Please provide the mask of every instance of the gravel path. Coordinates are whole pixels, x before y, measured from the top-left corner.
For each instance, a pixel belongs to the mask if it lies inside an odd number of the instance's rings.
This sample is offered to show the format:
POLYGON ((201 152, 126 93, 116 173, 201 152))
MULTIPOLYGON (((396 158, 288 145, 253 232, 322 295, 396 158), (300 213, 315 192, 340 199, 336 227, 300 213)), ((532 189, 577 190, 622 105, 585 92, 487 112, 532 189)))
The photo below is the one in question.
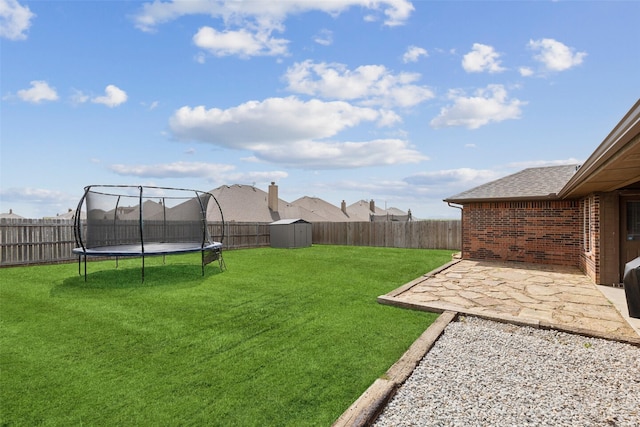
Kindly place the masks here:
POLYGON ((459 321, 449 324, 440 338, 387 406, 374 425, 382 426, 640 426, 640 348, 627 344, 558 332, 504 324, 471 317, 461 317, 459 321))

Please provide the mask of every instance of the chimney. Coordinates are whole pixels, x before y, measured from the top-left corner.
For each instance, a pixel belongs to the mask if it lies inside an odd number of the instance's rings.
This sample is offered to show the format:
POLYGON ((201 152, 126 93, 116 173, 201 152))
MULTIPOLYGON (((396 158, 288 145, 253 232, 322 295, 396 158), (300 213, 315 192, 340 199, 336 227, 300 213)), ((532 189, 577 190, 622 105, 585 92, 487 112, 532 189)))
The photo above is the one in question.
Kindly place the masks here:
POLYGON ((375 213, 375 201, 372 199, 371 199, 369 204, 369 208, 371 212, 375 213))
POLYGON ((341 204, 341 210, 346 216, 347 214, 347 210, 346 203, 343 199, 342 201, 341 204))
POLYGON ((278 186, 274 183, 276 182, 271 182, 271 184, 268 189, 268 208, 273 212, 278 212, 278 186))

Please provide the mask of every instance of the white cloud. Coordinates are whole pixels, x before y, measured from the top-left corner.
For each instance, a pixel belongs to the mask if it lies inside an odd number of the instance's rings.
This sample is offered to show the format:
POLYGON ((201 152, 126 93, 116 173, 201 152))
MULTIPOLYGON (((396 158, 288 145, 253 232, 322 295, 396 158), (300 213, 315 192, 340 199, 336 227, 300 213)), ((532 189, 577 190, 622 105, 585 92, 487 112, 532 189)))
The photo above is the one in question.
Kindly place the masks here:
POLYGON ((172 163, 147 165, 136 165, 114 164, 109 167, 110 170, 120 175, 135 176, 149 178, 172 178, 195 177, 200 177, 204 178, 215 177, 235 169, 235 166, 229 165, 199 162, 176 162, 172 163))
POLYGON ((426 49, 416 46, 409 46, 407 50, 404 54, 402 59, 404 63, 417 62, 421 56, 427 57, 428 53, 426 49))
MULTIPOLYGON (((404 25, 404 24, 414 10, 413 4, 408 1, 402 0, 394 0, 386 2, 394 7, 386 8, 384 13, 388 18, 384 23, 389 26, 393 26, 404 25)), ((369 2, 371 1, 366 1, 365 4, 376 4, 369 2)))
POLYGON ((494 47, 478 43, 473 43, 472 51, 464 55, 462 62, 463 69, 467 72, 483 72, 496 73, 504 71, 506 68, 501 67, 500 54, 494 50, 494 47))
POLYGON ((317 43, 324 46, 328 46, 332 44, 333 42, 333 32, 327 29, 322 29, 314 36, 313 40, 317 43))
POLYGON ((236 55, 241 57, 262 56, 273 56, 286 54, 288 40, 273 38, 270 31, 262 31, 253 33, 244 29, 236 31, 227 30, 220 32, 213 28, 205 26, 199 29, 193 38, 194 43, 199 47, 206 50, 219 57, 223 56, 236 55))
POLYGON ((404 181, 409 184, 413 191, 418 194, 428 195, 432 197, 448 197, 458 193, 499 178, 505 174, 499 171, 484 169, 460 168, 458 169, 453 169, 421 172, 405 178, 404 181))
POLYGON ((207 110, 204 106, 179 108, 170 120, 170 127, 174 135, 180 139, 196 140, 224 145, 228 147, 241 149, 263 143, 281 143, 309 139, 328 138, 347 128, 353 127, 363 122, 374 122, 382 117, 381 113, 375 109, 359 107, 341 101, 325 102, 318 100, 302 101, 295 97, 271 98, 262 101, 250 101, 225 110, 213 108, 207 110))
POLYGON ((16 0, 0 0, 0 36, 12 40, 23 40, 27 38, 25 33, 31 27, 31 21, 35 16, 27 6, 23 6, 16 0))
POLYGON ((210 182, 224 183, 233 182, 269 182, 275 180, 287 178, 288 173, 283 171, 258 171, 236 172, 236 166, 228 164, 223 164, 200 162, 180 162, 153 164, 140 164, 136 165, 114 164, 109 167, 110 170, 119 175, 146 178, 162 179, 169 178, 200 178, 208 180, 210 182))
POLYGON ((264 29, 281 25, 288 15, 300 14, 311 11, 320 11, 335 16, 352 7, 357 6, 374 11, 381 11, 385 15, 384 24, 390 26, 403 25, 415 9, 409 0, 334 0, 330 1, 324 0, 253 1, 221 0, 156 1, 144 3, 141 12, 134 17, 136 27, 144 31, 152 31, 159 25, 187 15, 201 14, 208 15, 214 18, 222 18, 227 25, 250 22, 260 25, 264 29))
POLYGON ((580 164, 583 162, 575 158, 567 158, 569 159, 557 160, 541 160, 521 162, 513 162, 506 165, 506 167, 519 170, 536 167, 554 166, 565 165, 580 164))
POLYGON ((55 88, 50 87, 46 81, 30 81, 31 87, 32 88, 20 90, 16 93, 20 99, 26 102, 35 103, 40 103, 44 101, 54 101, 59 99, 58 95, 55 88))
POLYGON ((298 167, 308 169, 336 169, 398 164, 417 163, 429 159, 416 150, 411 148, 406 141, 395 139, 380 139, 362 142, 323 142, 307 140, 295 142, 286 146, 282 145, 275 145, 268 147, 258 147, 255 151, 257 156, 263 160, 292 167, 298 167))
POLYGON ((271 98, 262 101, 252 101, 224 110, 213 108, 207 110, 204 106, 179 108, 170 119, 170 129, 177 139, 206 142, 233 149, 250 151, 259 160, 305 168, 337 168, 413 162, 419 162, 427 158, 410 147, 406 141, 395 139, 383 139, 361 142, 342 142, 326 141, 342 131, 366 122, 384 125, 396 122, 396 115, 387 111, 354 106, 342 101, 324 102, 316 99, 304 102, 295 97, 271 98))
POLYGON ((347 69, 345 65, 333 63, 316 63, 308 60, 289 67, 284 77, 288 85, 287 89, 293 92, 331 99, 354 100, 363 105, 373 105, 411 107, 434 97, 433 92, 425 86, 419 86, 414 84, 421 76, 416 73, 402 73, 394 75, 382 65, 362 65, 353 70, 347 69))
POLYGON ((227 176, 223 182, 228 182, 241 183, 245 182, 258 183, 268 183, 281 180, 286 178, 290 175, 284 171, 249 171, 245 172, 232 173, 227 176))
POLYGON ((519 72, 521 76, 526 77, 532 76, 534 73, 534 71, 529 67, 524 67, 524 66, 519 68, 519 72))
POLYGON ((70 97, 70 102, 71 100, 72 105, 79 105, 89 101, 90 97, 82 92, 82 91, 75 89, 73 89, 72 94, 70 97))
POLYGON ((194 54, 194 59, 197 63, 202 64, 204 64, 206 61, 206 54, 203 52, 198 52, 195 56, 194 54))
POLYGON ((534 59, 540 62, 547 71, 564 71, 582 63, 587 54, 586 52, 574 52, 574 49, 564 44, 553 39, 546 38, 535 40, 529 40, 528 47, 538 53, 534 55, 534 59))
POLYGON ((69 199, 69 195, 60 191, 28 187, 21 188, 11 188, 0 190, 0 194, 4 200, 15 201, 48 202, 56 202, 62 200, 69 199))
MULTIPOLYGON (((412 4, 407 0, 331 0, 244 1, 230 0, 219 0, 161 1, 157 0, 151 3, 144 3, 140 12, 134 18, 136 27, 144 31, 154 31, 158 25, 189 15, 201 14, 221 19, 224 24, 225 30, 219 30, 209 27, 202 27, 192 39, 196 45, 218 56, 235 55, 246 57, 257 55, 286 55, 289 41, 285 39, 272 37, 273 31, 284 32, 284 22, 289 15, 300 14, 311 11, 319 11, 335 16, 352 7, 358 6, 366 9, 384 13, 384 24, 390 26, 402 25, 409 17, 414 9, 412 4)), ((331 44, 332 36, 325 33, 314 40, 321 44, 331 44)))
POLYGON ((56 190, 28 187, 11 187, 13 188, 0 189, 0 196, 3 206, 7 206, 7 212, 10 202, 15 213, 26 217, 35 218, 50 215, 54 212, 60 212, 76 206, 82 193, 73 195, 60 191, 56 190))
POLYGON ((418 173, 406 178, 405 181, 413 185, 438 187, 442 186, 455 187, 471 185, 479 185, 497 178, 500 174, 492 170, 465 168, 454 169, 434 171, 429 171, 418 173))
POLYGON ((462 126, 471 129, 475 129, 493 122, 500 122, 505 120, 521 118, 521 107, 527 103, 514 98, 509 99, 506 89, 501 85, 489 85, 485 88, 476 90, 475 96, 466 96, 462 91, 450 91, 449 98, 453 101, 453 105, 441 109, 439 115, 430 122, 432 127, 437 128, 462 126))
POLYGON ((105 89, 105 95, 103 96, 94 97, 92 100, 93 103, 103 104, 111 108, 118 106, 122 104, 127 101, 128 97, 126 92, 114 85, 108 85, 105 89))

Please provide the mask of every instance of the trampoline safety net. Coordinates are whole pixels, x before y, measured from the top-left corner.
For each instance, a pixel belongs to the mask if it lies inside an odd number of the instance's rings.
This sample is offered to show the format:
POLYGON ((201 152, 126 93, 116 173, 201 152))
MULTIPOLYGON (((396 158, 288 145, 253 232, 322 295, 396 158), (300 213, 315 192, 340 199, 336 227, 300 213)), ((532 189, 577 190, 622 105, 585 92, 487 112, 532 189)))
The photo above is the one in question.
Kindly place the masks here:
POLYGON ((142 256, 142 276, 144 281, 144 255, 163 255, 202 251, 202 271, 204 275, 204 265, 213 260, 219 260, 221 270, 224 266, 222 256, 222 241, 224 237, 224 221, 219 203, 211 193, 193 190, 163 187, 106 185, 93 185, 87 187, 76 211, 74 228, 76 247, 72 252, 85 257, 85 280, 86 278, 86 256, 142 256), (221 221, 211 228, 216 234, 212 237, 207 218, 207 211, 211 199, 215 202, 221 221), (83 207, 86 211, 86 221, 81 221, 81 214, 83 207))

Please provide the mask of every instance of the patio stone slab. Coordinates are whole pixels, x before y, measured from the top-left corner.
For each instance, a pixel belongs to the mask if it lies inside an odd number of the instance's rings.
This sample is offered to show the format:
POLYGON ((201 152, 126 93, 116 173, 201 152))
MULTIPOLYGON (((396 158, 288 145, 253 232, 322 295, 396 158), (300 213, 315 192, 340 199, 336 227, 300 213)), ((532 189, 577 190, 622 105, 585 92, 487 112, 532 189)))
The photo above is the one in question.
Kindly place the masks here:
POLYGON ((505 321, 538 325, 583 334, 626 341, 640 345, 640 336, 622 316, 616 308, 590 280, 576 268, 531 264, 459 260, 420 278, 378 299, 382 303, 438 312, 447 310, 505 321))

